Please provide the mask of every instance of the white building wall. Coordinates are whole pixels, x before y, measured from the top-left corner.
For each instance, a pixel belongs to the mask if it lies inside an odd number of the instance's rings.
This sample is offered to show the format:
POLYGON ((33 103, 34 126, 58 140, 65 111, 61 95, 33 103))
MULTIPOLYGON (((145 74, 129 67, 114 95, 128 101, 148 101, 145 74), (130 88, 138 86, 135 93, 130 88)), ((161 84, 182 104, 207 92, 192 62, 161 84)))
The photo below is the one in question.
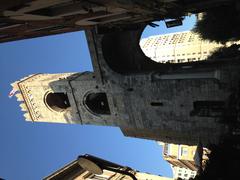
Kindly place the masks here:
POLYGON ((197 172, 195 171, 190 170, 190 169, 178 167, 176 166, 172 166, 171 164, 171 167, 173 171, 173 178, 176 179, 180 178, 184 180, 189 180, 187 179, 194 178, 197 174, 197 172))
POLYGON ((211 42, 200 39, 198 35, 190 31, 184 31, 182 32, 172 33, 168 34, 153 36, 141 40, 140 45, 142 49, 146 56, 157 62, 166 63, 177 63, 190 62, 195 61, 206 60, 209 55, 218 48, 223 46, 222 44, 216 43, 211 42))

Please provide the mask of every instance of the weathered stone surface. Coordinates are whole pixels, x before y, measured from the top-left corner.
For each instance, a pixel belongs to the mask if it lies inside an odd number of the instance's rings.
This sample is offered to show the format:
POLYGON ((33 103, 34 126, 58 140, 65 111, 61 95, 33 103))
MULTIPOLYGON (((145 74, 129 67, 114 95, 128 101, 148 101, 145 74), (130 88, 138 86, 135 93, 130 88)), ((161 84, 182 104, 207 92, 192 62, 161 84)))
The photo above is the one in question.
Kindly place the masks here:
POLYGON ((58 1, 50 2, 38 0, 12 3, 8 3, 0 10, 3 15, 0 30, 0 42, 15 40, 86 29, 86 33, 95 73, 36 74, 20 80, 13 85, 14 89, 19 89, 20 93, 17 98, 25 104, 23 110, 28 112, 25 115, 26 119, 36 122, 50 122, 80 124, 90 124, 112 126, 118 126, 126 136, 158 140, 179 144, 197 144, 200 140, 205 146, 211 143, 217 143, 221 137, 230 131, 233 126, 238 125, 238 119, 240 67, 239 58, 201 62, 173 64, 162 64, 154 62, 145 56, 139 46, 139 40, 145 25, 155 20, 160 20, 166 18, 179 18, 190 12, 199 12, 206 8, 228 2, 227 0, 193 1, 184 4, 180 1, 136 1, 132 0, 124 1, 85 1, 68 1, 63 5, 58 1))
MULTIPOLYGON (((132 39, 128 40, 128 44, 127 48, 131 49, 127 54, 122 47, 122 55, 118 49, 122 42, 129 36, 128 32, 123 33, 119 31, 119 36, 116 47, 111 47, 111 52, 116 52, 110 55, 106 48, 111 46, 113 38, 109 39, 104 45, 104 38, 108 38, 108 34, 103 35, 99 35, 92 31, 87 32, 89 45, 94 67, 94 73, 87 72, 83 73, 53 74, 40 74, 32 76, 17 83, 31 115, 32 120, 38 122, 53 122, 66 123, 89 124, 111 126, 118 126, 126 136, 151 139, 181 144, 196 144, 200 141, 205 145, 218 142, 222 136, 229 132, 232 124, 236 124, 238 113, 236 109, 239 101, 238 97, 239 91, 240 69, 239 59, 230 59, 218 61, 212 61, 188 63, 188 69, 183 68, 186 64, 158 64, 151 61, 141 52, 140 47, 136 45, 137 38, 133 36, 140 33, 136 31, 130 32, 132 39), (70 105, 68 108, 63 108, 59 111, 49 103, 46 97, 49 92, 54 93, 66 94, 70 105), (114 68, 110 67, 109 60, 114 61, 114 68)), ((117 36, 117 31, 109 36, 117 36)))

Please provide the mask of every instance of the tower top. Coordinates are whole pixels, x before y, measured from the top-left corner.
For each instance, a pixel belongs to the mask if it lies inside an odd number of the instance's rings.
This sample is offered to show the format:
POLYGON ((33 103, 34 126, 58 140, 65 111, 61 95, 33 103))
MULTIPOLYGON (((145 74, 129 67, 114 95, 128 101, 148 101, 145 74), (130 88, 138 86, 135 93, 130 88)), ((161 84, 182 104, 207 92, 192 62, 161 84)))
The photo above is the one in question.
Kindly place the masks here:
POLYGON ((27 121, 53 122, 66 122, 71 123, 72 119, 79 119, 75 117, 73 118, 69 108, 70 106, 69 98, 67 93, 70 93, 70 90, 66 80, 68 78, 72 78, 77 73, 66 73, 62 74, 33 74, 23 78, 11 84, 16 94, 17 101, 23 102, 20 104, 21 110, 27 112, 23 115, 27 121))

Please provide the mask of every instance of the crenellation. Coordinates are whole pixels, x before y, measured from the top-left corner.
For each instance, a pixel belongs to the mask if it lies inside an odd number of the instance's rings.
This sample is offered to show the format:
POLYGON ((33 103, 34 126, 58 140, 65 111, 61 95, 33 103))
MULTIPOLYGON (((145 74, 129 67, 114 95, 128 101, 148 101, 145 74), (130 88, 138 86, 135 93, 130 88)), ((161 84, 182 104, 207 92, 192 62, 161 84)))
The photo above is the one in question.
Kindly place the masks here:
POLYGON ((24 101, 23 96, 22 97, 21 93, 16 93, 15 95, 17 99, 17 101, 21 101, 19 102, 24 101))
POLYGON ((28 121, 33 121, 29 113, 24 113, 25 120, 28 121))
POLYGON ((21 103, 20 106, 22 111, 27 111, 27 106, 23 103, 21 103))

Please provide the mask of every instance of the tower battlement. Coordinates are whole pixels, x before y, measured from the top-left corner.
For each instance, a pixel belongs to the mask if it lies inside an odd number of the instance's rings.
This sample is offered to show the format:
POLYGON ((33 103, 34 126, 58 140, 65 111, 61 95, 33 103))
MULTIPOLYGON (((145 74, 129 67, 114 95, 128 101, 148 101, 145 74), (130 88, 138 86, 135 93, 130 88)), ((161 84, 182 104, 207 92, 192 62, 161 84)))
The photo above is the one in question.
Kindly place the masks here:
MULTIPOLYGON (((40 122, 48 122, 71 123, 80 123, 79 118, 76 116, 72 117, 70 114, 70 109, 72 110, 74 109, 70 108, 71 90, 68 84, 71 79, 79 75, 81 73, 64 73, 62 74, 36 74, 28 76, 24 78, 19 81, 14 82, 12 85, 13 89, 19 92, 15 95, 17 100, 22 102, 20 105, 22 111, 26 111, 25 112, 24 116, 27 121, 40 122), (55 84, 56 80, 58 82, 55 84)), ((75 105, 71 102, 73 106, 75 105)))

